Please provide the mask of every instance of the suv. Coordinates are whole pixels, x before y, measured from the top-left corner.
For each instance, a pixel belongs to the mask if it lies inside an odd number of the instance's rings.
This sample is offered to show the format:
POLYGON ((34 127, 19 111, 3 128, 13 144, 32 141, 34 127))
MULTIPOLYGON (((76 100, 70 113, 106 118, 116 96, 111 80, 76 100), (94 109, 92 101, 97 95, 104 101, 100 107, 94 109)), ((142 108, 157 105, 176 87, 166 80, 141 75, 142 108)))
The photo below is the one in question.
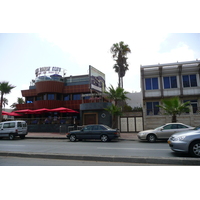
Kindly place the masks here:
POLYGON ((9 137, 10 140, 12 140, 16 137, 14 136, 19 136, 23 140, 28 133, 27 128, 27 123, 25 121, 19 120, 21 121, 9 121, 1 122, 0 125, 0 139, 4 137, 9 137))

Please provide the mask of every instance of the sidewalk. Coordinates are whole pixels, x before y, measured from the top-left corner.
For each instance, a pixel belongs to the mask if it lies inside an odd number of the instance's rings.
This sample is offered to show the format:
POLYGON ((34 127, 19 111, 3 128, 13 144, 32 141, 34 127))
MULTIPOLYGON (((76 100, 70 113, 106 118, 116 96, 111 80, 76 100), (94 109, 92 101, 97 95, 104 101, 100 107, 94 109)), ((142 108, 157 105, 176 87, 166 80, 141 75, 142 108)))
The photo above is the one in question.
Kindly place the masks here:
MULTIPOLYGON (((40 139, 67 139, 66 136, 66 134, 62 133, 44 133, 46 132, 41 133, 29 132, 26 136, 26 138, 30 138, 35 139, 39 138, 40 139)), ((138 140, 137 135, 137 133, 120 133, 120 138, 118 139, 125 140, 138 140)))

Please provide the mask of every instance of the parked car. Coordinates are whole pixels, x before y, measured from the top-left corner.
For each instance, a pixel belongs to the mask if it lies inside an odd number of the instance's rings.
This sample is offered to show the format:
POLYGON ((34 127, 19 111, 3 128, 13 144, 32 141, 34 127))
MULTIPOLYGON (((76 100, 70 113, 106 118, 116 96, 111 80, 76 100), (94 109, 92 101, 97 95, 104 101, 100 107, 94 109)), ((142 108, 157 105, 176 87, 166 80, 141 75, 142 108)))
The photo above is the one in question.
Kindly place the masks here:
POLYGON ((120 137, 120 134, 118 130, 116 129, 112 129, 105 125, 95 124, 93 125, 88 125, 84 126, 81 130, 70 131, 66 136, 71 142, 75 142, 78 138, 78 140, 87 139, 99 139, 103 142, 106 142, 116 138, 120 137))
POLYGON ((190 126, 182 123, 168 123, 164 125, 156 128, 152 130, 147 130, 139 132, 137 135, 140 140, 146 140, 150 142, 155 142, 157 140, 165 140, 169 139, 170 136, 175 133, 181 131, 194 129, 195 128, 190 126))
POLYGON ((16 137, 14 136, 19 136, 23 140, 28 133, 27 128, 27 124, 25 121, 21 120, 18 120, 20 121, 9 121, 1 122, 0 125, 0 139, 4 137, 8 137, 11 141, 12 140, 16 137))
POLYGON ((196 157, 200 157, 200 126, 199 126, 195 128, 195 129, 182 132, 174 134, 168 139, 168 143, 171 149, 172 150, 176 152, 181 152, 188 153, 192 156, 196 157))

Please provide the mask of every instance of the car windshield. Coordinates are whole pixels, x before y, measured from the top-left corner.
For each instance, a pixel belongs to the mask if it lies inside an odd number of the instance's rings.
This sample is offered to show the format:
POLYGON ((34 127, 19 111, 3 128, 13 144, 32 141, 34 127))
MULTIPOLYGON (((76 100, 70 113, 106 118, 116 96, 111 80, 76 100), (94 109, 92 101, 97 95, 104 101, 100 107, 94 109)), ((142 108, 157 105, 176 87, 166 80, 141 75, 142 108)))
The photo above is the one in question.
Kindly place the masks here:
POLYGON ((199 130, 200 128, 200 126, 198 126, 193 129, 195 130, 199 130))
POLYGON ((109 127, 110 126, 105 125, 103 126, 107 129, 113 129, 109 127))
POLYGON ((163 126, 158 126, 160 127, 155 128, 155 130, 161 129, 163 126))

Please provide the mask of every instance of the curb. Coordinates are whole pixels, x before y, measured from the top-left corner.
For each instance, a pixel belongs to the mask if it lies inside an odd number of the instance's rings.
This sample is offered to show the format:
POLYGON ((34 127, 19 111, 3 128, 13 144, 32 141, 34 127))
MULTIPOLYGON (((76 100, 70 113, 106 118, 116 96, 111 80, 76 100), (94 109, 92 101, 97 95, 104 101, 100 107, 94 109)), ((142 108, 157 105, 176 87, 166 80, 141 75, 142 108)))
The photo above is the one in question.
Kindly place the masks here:
POLYGON ((198 158, 168 158, 162 157, 158 158, 152 157, 128 157, 108 156, 96 156, 80 155, 60 154, 52 154, 34 153, 30 153, 12 152, 0 152, 0 156, 11 156, 17 157, 40 158, 53 159, 72 160, 77 160, 92 161, 96 161, 115 162, 131 163, 150 164, 156 164, 179 165, 200 165, 200 159, 198 158))

